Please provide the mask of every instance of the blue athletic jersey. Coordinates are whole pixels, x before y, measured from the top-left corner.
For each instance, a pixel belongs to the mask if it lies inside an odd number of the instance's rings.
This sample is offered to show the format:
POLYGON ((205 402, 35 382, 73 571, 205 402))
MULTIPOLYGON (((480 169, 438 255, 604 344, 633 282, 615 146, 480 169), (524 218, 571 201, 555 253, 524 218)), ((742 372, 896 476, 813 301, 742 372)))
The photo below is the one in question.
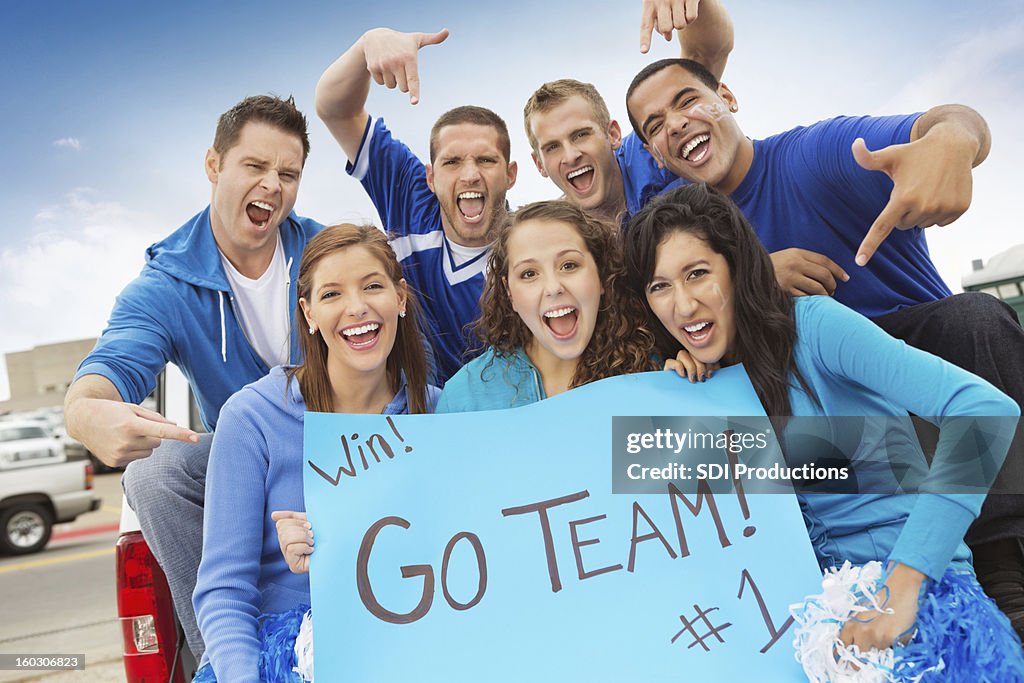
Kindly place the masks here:
POLYGON ((686 182, 667 169, 659 167, 656 161, 645 148, 642 142, 633 132, 624 137, 615 154, 622 176, 626 203, 626 214, 621 222, 624 226, 629 217, 637 213, 652 198, 686 182))
POLYGON ((443 383, 475 354, 467 353, 477 344, 467 326, 477 321, 488 253, 484 252, 467 262, 457 265, 443 231, 439 201, 427 185, 425 167, 406 145, 392 136, 381 118, 369 118, 354 166, 347 163, 346 171, 360 181, 377 209, 403 270, 404 276, 418 297, 425 315, 426 331, 435 353, 438 383, 443 383))
POLYGON ((863 137, 871 151, 909 141, 911 129, 919 114, 884 117, 840 117, 797 128, 762 140, 755 140, 752 167, 731 197, 745 214, 769 252, 795 247, 825 254, 852 276, 848 283, 838 283, 834 299, 870 318, 952 295, 932 262, 922 228, 892 231, 865 268, 853 262, 862 239, 890 198, 894 182, 883 172, 863 170, 854 159, 850 147, 856 138, 863 137))

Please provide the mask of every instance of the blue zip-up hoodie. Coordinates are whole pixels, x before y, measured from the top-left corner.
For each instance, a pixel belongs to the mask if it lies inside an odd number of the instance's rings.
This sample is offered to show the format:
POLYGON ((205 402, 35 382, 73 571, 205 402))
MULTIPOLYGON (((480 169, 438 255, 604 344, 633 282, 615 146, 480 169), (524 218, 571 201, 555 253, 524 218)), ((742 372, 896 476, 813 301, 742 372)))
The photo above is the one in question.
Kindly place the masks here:
MULTIPOLYGON (((236 390, 266 375, 270 368, 253 348, 242 329, 213 234, 209 206, 169 236, 147 249, 145 266, 139 276, 128 285, 117 298, 107 326, 92 352, 82 362, 74 378, 96 373, 111 380, 125 402, 139 403, 155 389, 157 377, 168 362, 176 364, 186 377, 196 397, 203 425, 211 431, 215 428, 221 407, 236 390)), ((296 304, 296 283, 301 255, 306 243, 324 227, 311 219, 298 217, 292 212, 279 226, 289 276, 288 287, 289 319, 293 320, 296 304)), ((291 327, 290 362, 299 363, 298 330, 291 327)))
POLYGON ((528 405, 546 398, 540 375, 522 348, 517 348, 511 356, 502 355, 490 346, 485 352, 465 365, 446 382, 436 409, 436 413, 453 413, 503 409, 528 405))

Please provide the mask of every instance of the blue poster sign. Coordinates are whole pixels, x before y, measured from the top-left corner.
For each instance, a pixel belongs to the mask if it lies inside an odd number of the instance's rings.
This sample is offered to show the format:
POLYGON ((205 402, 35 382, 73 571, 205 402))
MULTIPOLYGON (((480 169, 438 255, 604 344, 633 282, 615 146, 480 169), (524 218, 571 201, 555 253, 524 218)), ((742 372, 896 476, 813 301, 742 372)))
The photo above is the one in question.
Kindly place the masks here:
POLYGON ((613 493, 613 416, 747 416, 764 414, 742 368, 728 368, 711 383, 692 385, 671 373, 649 373, 604 380, 524 408, 465 414, 394 416, 361 416, 309 413, 305 422, 305 491, 307 511, 317 535, 311 570, 316 679, 321 681, 726 680, 805 680, 792 652, 788 605, 820 589, 819 573, 795 497, 791 493, 746 495, 709 486, 654 485, 653 493, 613 493))

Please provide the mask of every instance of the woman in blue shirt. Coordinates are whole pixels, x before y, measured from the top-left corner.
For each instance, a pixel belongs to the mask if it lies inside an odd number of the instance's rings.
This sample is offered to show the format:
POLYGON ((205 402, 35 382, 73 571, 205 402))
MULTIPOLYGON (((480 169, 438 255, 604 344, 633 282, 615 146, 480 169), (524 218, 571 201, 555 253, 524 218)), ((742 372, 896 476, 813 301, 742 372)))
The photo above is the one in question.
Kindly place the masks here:
MULTIPOLYGON (((792 299, 777 286, 770 259, 744 217, 730 200, 705 185, 690 185, 659 197, 631 220, 625 240, 626 263, 636 292, 644 297, 654 318, 659 351, 669 359, 680 353, 679 373, 696 362, 706 366, 743 364, 769 416, 933 416, 941 431, 932 466, 920 488, 935 491, 935 472, 955 461, 957 442, 983 420, 957 420, 961 415, 988 418, 986 433, 978 432, 979 455, 997 471, 1010 443, 1019 410, 1015 403, 982 379, 886 335, 871 322, 827 297, 811 296, 792 299)), ((881 652, 916 633, 918 637, 896 651, 895 664, 883 673, 891 680, 909 680, 926 672, 936 680, 1022 680, 1024 673, 1020 644, 1006 619, 983 593, 975 580, 963 536, 980 509, 985 496, 934 492, 898 495, 885 493, 798 495, 822 569, 849 561, 859 566, 872 561, 886 562, 884 581, 865 610, 823 626, 839 632, 823 641, 825 651, 797 653, 814 681, 889 660, 864 654, 874 648, 881 652)), ((912 433, 902 440, 919 449, 912 433)))
POLYGON ((243 388, 224 405, 213 442, 207 476, 203 554, 193 601, 207 650, 202 667, 194 680, 227 682, 296 681, 294 640, 309 602, 308 576, 291 573, 280 552, 272 510, 304 510, 302 479, 303 411, 385 414, 430 412, 439 392, 427 384, 427 365, 417 323, 417 306, 384 233, 372 226, 339 225, 325 229, 307 244, 299 270, 297 323, 309 333, 300 335, 304 361, 300 367, 274 368, 268 376, 243 388))

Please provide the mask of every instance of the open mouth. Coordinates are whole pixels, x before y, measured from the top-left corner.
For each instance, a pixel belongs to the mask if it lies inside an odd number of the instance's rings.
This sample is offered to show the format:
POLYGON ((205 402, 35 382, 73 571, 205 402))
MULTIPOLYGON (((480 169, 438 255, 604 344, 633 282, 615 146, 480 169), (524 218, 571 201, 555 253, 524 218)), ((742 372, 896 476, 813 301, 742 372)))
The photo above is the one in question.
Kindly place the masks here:
POLYGON ((379 339, 380 323, 372 322, 343 329, 341 333, 345 341, 352 348, 359 351, 366 350, 373 347, 379 339))
POLYGON ((702 321, 684 325, 682 328, 683 332, 691 343, 696 346, 700 346, 707 342, 711 336, 714 323, 709 321, 702 321))
POLYGON ((459 211, 465 221, 471 223, 475 223, 481 220, 485 204, 485 197, 483 193, 472 191, 468 191, 457 194, 456 203, 459 211))
POLYGON ((593 167, 589 165, 577 169, 570 172, 566 175, 567 182, 579 193, 583 194, 591 189, 595 176, 593 167))
POLYGON ((679 152, 679 156, 684 160, 691 164, 698 164, 705 159, 710 148, 710 136, 707 134, 701 134, 692 138, 681 146, 679 152))
POLYGON ((246 207, 246 213, 248 217, 257 227, 262 228, 266 227, 274 210, 274 206, 268 203, 260 201, 252 201, 246 207))
POLYGON ((549 311, 543 314, 543 319, 545 323, 549 328, 556 339, 563 340, 569 339, 573 337, 576 331, 578 324, 578 313, 576 308, 567 306, 549 311))

